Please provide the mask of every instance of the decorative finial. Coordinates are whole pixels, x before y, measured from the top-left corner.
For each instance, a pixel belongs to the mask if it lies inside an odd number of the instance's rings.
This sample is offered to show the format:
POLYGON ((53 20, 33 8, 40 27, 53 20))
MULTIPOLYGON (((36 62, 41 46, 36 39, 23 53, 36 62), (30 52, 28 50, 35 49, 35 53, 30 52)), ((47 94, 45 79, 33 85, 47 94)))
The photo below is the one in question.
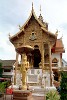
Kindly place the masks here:
POLYGON ((62 40, 63 37, 63 33, 60 39, 62 40))
POLYGON ((58 28, 55 33, 56 36, 58 36, 58 28))
POLYGON ((40 15, 41 13, 41 4, 40 6, 40 15))
POLYGON ((40 12, 39 19, 42 23, 43 22, 43 18, 41 14, 41 4, 40 6, 40 12))
POLYGON ((19 28, 21 31, 21 26, 19 24, 19 28))
POLYGON ((11 33, 8 34, 9 38, 11 37, 10 34, 11 33))
POLYGON ((32 11, 33 9, 33 1, 32 3, 32 11))

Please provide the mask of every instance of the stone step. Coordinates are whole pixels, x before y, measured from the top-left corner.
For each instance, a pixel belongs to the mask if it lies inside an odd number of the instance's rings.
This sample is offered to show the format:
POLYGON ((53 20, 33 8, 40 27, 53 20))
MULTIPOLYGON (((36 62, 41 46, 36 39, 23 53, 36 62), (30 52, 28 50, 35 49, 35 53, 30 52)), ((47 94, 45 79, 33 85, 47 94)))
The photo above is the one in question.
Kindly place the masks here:
POLYGON ((45 89, 37 86, 33 86, 29 88, 32 90, 32 96, 40 96, 41 97, 45 95, 45 89))
POLYGON ((41 89, 35 89, 31 92, 34 93, 44 94, 45 92, 45 90, 41 89))
POLYGON ((44 93, 40 94, 42 93, 32 93, 32 96, 40 96, 41 97, 46 95, 44 93))

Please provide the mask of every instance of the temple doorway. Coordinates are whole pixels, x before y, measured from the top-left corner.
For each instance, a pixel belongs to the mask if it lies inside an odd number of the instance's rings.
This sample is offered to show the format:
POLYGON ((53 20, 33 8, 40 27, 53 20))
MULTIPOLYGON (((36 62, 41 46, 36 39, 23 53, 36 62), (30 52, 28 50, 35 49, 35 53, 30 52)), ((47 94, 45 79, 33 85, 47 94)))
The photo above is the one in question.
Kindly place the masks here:
POLYGON ((35 45, 34 48, 32 55, 33 55, 33 67, 35 68, 39 68, 39 64, 41 61, 41 54, 39 48, 39 46, 37 45, 35 45))
POLYGON ((59 81, 59 77, 60 77, 59 73, 56 71, 54 71, 54 79, 55 81, 59 81))

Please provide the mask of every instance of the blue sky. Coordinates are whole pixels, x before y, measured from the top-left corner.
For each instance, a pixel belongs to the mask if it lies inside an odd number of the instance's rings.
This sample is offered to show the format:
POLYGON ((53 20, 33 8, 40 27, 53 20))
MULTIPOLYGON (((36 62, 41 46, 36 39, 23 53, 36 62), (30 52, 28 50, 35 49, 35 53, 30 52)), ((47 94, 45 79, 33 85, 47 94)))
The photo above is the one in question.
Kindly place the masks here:
POLYGON ((40 13, 40 4, 41 6, 42 12, 41 12, 44 19, 44 21, 48 22, 49 26, 49 31, 52 31, 50 32, 55 33, 57 29, 59 30, 58 37, 59 38, 61 38, 63 35, 63 38, 62 38, 66 53, 65 51, 65 54, 63 54, 63 58, 67 61, 67 42, 66 44, 67 40, 67 0, 0 0, 0 59, 15 59, 15 49, 14 47, 10 42, 8 37, 9 33, 12 35, 19 31, 19 27, 17 26, 21 25, 22 26, 25 22, 29 16, 31 11, 32 5, 32 1, 34 4, 34 9, 37 16, 38 17, 40 13))

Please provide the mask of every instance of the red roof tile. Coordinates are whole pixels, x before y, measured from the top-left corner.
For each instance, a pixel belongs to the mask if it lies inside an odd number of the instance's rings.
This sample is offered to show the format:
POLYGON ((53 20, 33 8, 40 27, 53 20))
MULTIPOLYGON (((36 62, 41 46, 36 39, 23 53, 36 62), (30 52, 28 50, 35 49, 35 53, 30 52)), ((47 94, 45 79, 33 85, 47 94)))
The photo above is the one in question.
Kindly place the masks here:
POLYGON ((62 39, 57 39, 56 43, 55 48, 64 48, 64 46, 62 42, 62 39))
POLYGON ((57 38, 56 43, 52 49, 52 52, 57 53, 55 52, 60 52, 61 53, 65 52, 64 47, 62 40, 63 39, 58 39, 57 38))

